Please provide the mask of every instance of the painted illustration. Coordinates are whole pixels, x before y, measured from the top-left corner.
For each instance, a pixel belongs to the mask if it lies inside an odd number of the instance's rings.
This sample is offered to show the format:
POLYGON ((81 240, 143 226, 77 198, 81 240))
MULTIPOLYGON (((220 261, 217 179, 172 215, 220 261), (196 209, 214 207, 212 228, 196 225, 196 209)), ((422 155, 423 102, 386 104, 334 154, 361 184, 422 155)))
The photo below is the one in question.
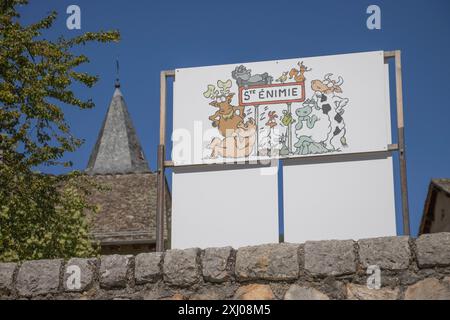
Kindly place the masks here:
POLYGON ((211 158, 216 158, 219 156, 227 158, 240 158, 247 157, 251 154, 256 141, 256 127, 254 119, 250 118, 245 124, 239 123, 237 130, 233 134, 222 139, 218 138, 214 138, 208 148, 212 149, 211 158))
POLYGON ((345 96, 343 88, 344 80, 342 76, 327 72, 321 79, 307 80, 307 76, 314 68, 305 65, 304 61, 299 61, 296 66, 273 75, 268 72, 255 73, 244 65, 236 66, 231 72, 229 79, 220 79, 214 84, 207 84, 202 96, 210 100, 209 105, 212 109, 209 118, 212 127, 217 129, 217 133, 206 146, 210 151, 206 158, 212 159, 223 158, 246 158, 251 156, 276 158, 339 152, 348 146, 346 135, 348 130, 343 116, 351 100, 345 96))
POLYGON ((239 87, 246 86, 266 84, 271 84, 273 79, 273 77, 269 76, 270 75, 266 72, 262 74, 257 74, 253 75, 250 73, 252 73, 251 69, 247 69, 245 66, 241 65, 237 67, 236 67, 234 71, 232 73, 232 78, 236 80, 236 82, 239 87))
POLYGON ((303 82, 306 80, 305 76, 305 72, 313 70, 311 69, 306 67, 303 63, 303 61, 302 61, 298 63, 299 69, 293 68, 289 71, 289 79, 293 79, 297 82, 303 82))
POLYGON ((327 115, 330 129, 327 135, 327 139, 325 140, 325 144, 329 150, 340 150, 340 147, 346 147, 347 145, 345 136, 346 132, 345 123, 343 118, 344 108, 348 103, 350 99, 339 97, 336 93, 342 94, 343 92, 341 86, 344 82, 343 78, 339 76, 337 81, 331 79, 332 73, 325 75, 323 80, 313 80, 311 83, 311 87, 315 94, 317 108, 327 115))
POLYGON ((261 137, 259 141, 259 155, 266 156, 277 157, 282 146, 280 142, 280 134, 278 128, 278 124, 277 120, 278 116, 276 111, 268 111, 269 107, 265 107, 266 111, 262 114, 261 121, 266 121, 265 112, 267 112, 267 120, 264 125, 261 129, 259 136, 261 137))

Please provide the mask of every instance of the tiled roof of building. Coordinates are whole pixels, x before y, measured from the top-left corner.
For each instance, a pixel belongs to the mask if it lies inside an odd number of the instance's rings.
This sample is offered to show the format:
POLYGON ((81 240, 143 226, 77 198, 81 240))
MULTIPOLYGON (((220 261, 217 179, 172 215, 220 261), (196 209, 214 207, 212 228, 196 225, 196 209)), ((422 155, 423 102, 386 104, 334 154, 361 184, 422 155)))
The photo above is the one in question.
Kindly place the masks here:
POLYGON ((433 214, 434 204, 437 193, 442 192, 450 196, 450 179, 446 178, 441 178, 437 179, 432 179, 429 184, 427 196, 425 201, 423 213, 421 221, 419 228, 419 235, 429 232, 434 219, 433 214))
POLYGON ((450 194, 450 179, 445 178, 442 178, 438 179, 432 179, 431 183, 436 187, 441 190, 447 193, 448 194, 450 194))

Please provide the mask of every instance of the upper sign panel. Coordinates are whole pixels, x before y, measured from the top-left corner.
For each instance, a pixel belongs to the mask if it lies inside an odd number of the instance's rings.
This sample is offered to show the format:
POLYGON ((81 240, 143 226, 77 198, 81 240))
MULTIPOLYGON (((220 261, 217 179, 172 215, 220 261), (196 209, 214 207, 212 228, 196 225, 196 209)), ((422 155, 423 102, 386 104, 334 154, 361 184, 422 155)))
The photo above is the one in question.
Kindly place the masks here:
POLYGON ((174 89, 173 137, 173 148, 172 159, 176 165, 231 162, 277 158, 297 157, 321 154, 378 151, 386 150, 391 141, 390 126, 390 115, 386 70, 382 51, 249 63, 180 69, 176 70, 174 89))

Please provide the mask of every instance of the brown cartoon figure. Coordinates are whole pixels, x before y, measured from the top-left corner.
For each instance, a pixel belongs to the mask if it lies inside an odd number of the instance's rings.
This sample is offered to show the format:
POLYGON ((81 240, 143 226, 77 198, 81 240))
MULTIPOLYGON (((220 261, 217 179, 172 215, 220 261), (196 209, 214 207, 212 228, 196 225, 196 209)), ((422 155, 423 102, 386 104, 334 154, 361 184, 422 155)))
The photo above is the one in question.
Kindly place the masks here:
POLYGON ((234 95, 234 93, 230 93, 226 96, 220 96, 216 98, 217 99, 209 104, 219 109, 212 115, 209 118, 212 122, 213 127, 218 127, 220 134, 224 137, 230 136, 235 132, 238 127, 238 125, 242 123, 245 116, 244 110, 245 106, 235 106, 231 105, 232 98, 234 95))
POLYGON ((310 68, 308 69, 307 67, 303 65, 303 61, 300 61, 302 62, 296 64, 299 66, 299 70, 295 69, 297 68, 292 68, 289 73, 289 77, 290 79, 295 78, 293 79, 297 82, 304 82, 306 79, 304 73, 313 70, 310 68))
POLYGON ((216 158, 219 156, 226 158, 235 158, 248 157, 252 153, 256 140, 256 125, 254 119, 250 118, 245 124, 241 123, 239 124, 237 129, 233 135, 222 139, 215 138, 210 142, 209 148, 212 149, 211 158, 216 158))
POLYGON ((277 126, 276 118, 278 118, 278 114, 277 116, 276 111, 269 111, 268 114, 268 118, 269 118, 265 125, 270 127, 271 128, 275 128, 273 127, 277 126))

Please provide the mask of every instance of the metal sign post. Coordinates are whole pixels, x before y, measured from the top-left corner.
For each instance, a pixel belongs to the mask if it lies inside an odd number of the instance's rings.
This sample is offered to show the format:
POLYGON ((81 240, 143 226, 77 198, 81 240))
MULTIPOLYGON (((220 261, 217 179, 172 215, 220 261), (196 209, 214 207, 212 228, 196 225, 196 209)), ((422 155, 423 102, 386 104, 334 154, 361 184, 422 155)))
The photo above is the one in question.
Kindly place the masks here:
POLYGON ((166 121, 166 100, 167 92, 166 85, 168 77, 175 77, 175 71, 161 71, 160 78, 160 139, 157 156, 157 195, 156 230, 156 251, 160 252, 164 251, 164 224, 165 202, 165 143, 166 121))
POLYGON ((384 54, 385 61, 390 58, 395 58, 396 93, 397 120, 398 140, 398 145, 400 168, 401 192, 402 204, 403 226, 403 233, 406 235, 410 235, 409 207, 408 202, 407 174, 406 167, 405 139, 404 134, 403 100, 402 79, 401 56, 401 50, 396 50, 394 51, 385 51, 384 54))

